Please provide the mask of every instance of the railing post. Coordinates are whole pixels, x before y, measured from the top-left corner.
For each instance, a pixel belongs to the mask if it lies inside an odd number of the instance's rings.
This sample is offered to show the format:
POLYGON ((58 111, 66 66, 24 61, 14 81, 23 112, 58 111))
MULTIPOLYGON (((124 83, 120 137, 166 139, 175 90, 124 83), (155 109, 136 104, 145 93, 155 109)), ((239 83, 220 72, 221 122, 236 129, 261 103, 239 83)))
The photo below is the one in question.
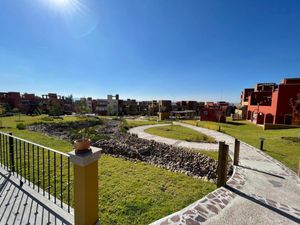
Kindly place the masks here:
POLYGON ((265 138, 264 140, 264 138, 260 138, 260 151, 261 149, 263 152, 264 148, 263 150, 264 143, 265 138))
MULTIPOLYGON (((15 168, 14 155, 14 144, 13 137, 11 136, 9 136, 9 147, 10 163, 10 171, 14 173, 15 172, 15 168)), ((10 135, 12 135, 11 131, 9 134, 10 135)))
POLYGON ((219 151, 218 160, 217 177, 217 186, 220 187, 225 185, 227 180, 227 162, 228 156, 229 146, 224 143, 226 142, 219 142, 219 151))
POLYGON ((98 219, 98 182, 98 160, 100 156, 100 149, 92 147, 90 152, 80 154, 76 154, 75 151, 69 152, 70 160, 73 164, 74 170, 74 205, 75 221, 75 225, 94 225, 99 222, 98 219))
POLYGON ((235 139, 234 152, 234 165, 237 166, 238 166, 239 162, 240 145, 240 141, 237 139, 235 139))

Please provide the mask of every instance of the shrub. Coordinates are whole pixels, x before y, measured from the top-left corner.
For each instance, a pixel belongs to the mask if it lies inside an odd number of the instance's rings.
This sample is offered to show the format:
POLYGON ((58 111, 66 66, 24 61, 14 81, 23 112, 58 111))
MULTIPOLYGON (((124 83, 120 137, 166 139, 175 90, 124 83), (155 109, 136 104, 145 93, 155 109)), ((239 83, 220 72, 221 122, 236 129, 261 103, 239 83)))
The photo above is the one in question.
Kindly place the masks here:
POLYGON ((16 125, 17 129, 21 130, 25 130, 26 128, 25 124, 23 123, 19 123, 16 125))
POLYGON ((72 140, 77 139, 87 138, 91 139, 92 142, 95 142, 99 140, 107 140, 111 138, 108 135, 100 133, 96 130, 96 127, 88 127, 90 128, 76 129, 72 129, 70 132, 70 136, 72 140))
POLYGON ((130 128, 130 127, 127 121, 125 120, 127 119, 123 119, 120 126, 120 131, 123 132, 127 132, 130 128))

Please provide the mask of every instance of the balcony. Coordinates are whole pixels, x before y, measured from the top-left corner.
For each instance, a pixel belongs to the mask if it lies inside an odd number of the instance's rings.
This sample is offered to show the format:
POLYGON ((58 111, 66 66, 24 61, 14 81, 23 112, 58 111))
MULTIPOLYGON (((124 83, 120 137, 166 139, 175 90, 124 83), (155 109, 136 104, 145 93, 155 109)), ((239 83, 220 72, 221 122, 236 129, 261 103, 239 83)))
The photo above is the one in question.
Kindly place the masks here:
POLYGON ((100 149, 94 148, 89 152, 81 155, 78 155, 73 152, 66 154, 25 140, 6 133, 0 132, 0 224, 47 224, 84 225, 95 224, 98 220, 98 197, 98 182, 98 159, 100 156, 100 149), (73 204, 77 207, 72 208, 73 204))

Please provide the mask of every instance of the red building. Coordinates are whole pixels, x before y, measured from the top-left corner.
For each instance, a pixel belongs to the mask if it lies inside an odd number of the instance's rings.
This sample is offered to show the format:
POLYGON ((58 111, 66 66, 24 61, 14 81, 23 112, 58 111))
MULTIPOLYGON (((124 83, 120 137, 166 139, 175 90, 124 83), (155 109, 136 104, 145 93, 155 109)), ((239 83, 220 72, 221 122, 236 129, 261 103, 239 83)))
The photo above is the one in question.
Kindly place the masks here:
POLYGON ((228 103, 222 102, 215 103, 213 102, 208 102, 204 105, 200 106, 200 120, 203 121, 207 121, 220 122, 225 123, 226 121, 226 113, 227 107, 226 107, 228 103))
POLYGON ((254 90, 251 94, 248 99, 248 104, 247 119, 257 124, 263 124, 267 123, 274 124, 300 125, 300 78, 291 78, 289 79, 285 79, 278 85, 274 83, 263 83, 257 84, 254 90))
POLYGON ((15 108, 19 108, 21 104, 21 94, 18 92, 1 92, 0 95, 0 103, 3 103, 8 104, 8 105, 10 109, 11 110, 15 108))

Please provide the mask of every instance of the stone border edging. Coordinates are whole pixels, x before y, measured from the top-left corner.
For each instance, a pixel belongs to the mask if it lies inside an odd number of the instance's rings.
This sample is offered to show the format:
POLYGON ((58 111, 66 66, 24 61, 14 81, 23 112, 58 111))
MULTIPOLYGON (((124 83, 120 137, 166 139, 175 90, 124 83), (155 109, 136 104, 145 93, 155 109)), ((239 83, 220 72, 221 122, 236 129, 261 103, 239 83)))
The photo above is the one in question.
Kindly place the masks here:
MULTIPOLYGON (((207 195, 181 210, 163 218, 150 224, 151 225, 170 225, 191 224, 196 225, 201 223, 199 222, 204 222, 213 217, 219 214, 219 212, 229 205, 232 200, 236 197, 236 194, 232 192, 228 189, 224 187, 220 187, 207 195)), ((240 189, 246 183, 246 179, 244 175, 244 169, 234 166, 233 175, 229 179, 227 183, 233 188, 240 189)))

